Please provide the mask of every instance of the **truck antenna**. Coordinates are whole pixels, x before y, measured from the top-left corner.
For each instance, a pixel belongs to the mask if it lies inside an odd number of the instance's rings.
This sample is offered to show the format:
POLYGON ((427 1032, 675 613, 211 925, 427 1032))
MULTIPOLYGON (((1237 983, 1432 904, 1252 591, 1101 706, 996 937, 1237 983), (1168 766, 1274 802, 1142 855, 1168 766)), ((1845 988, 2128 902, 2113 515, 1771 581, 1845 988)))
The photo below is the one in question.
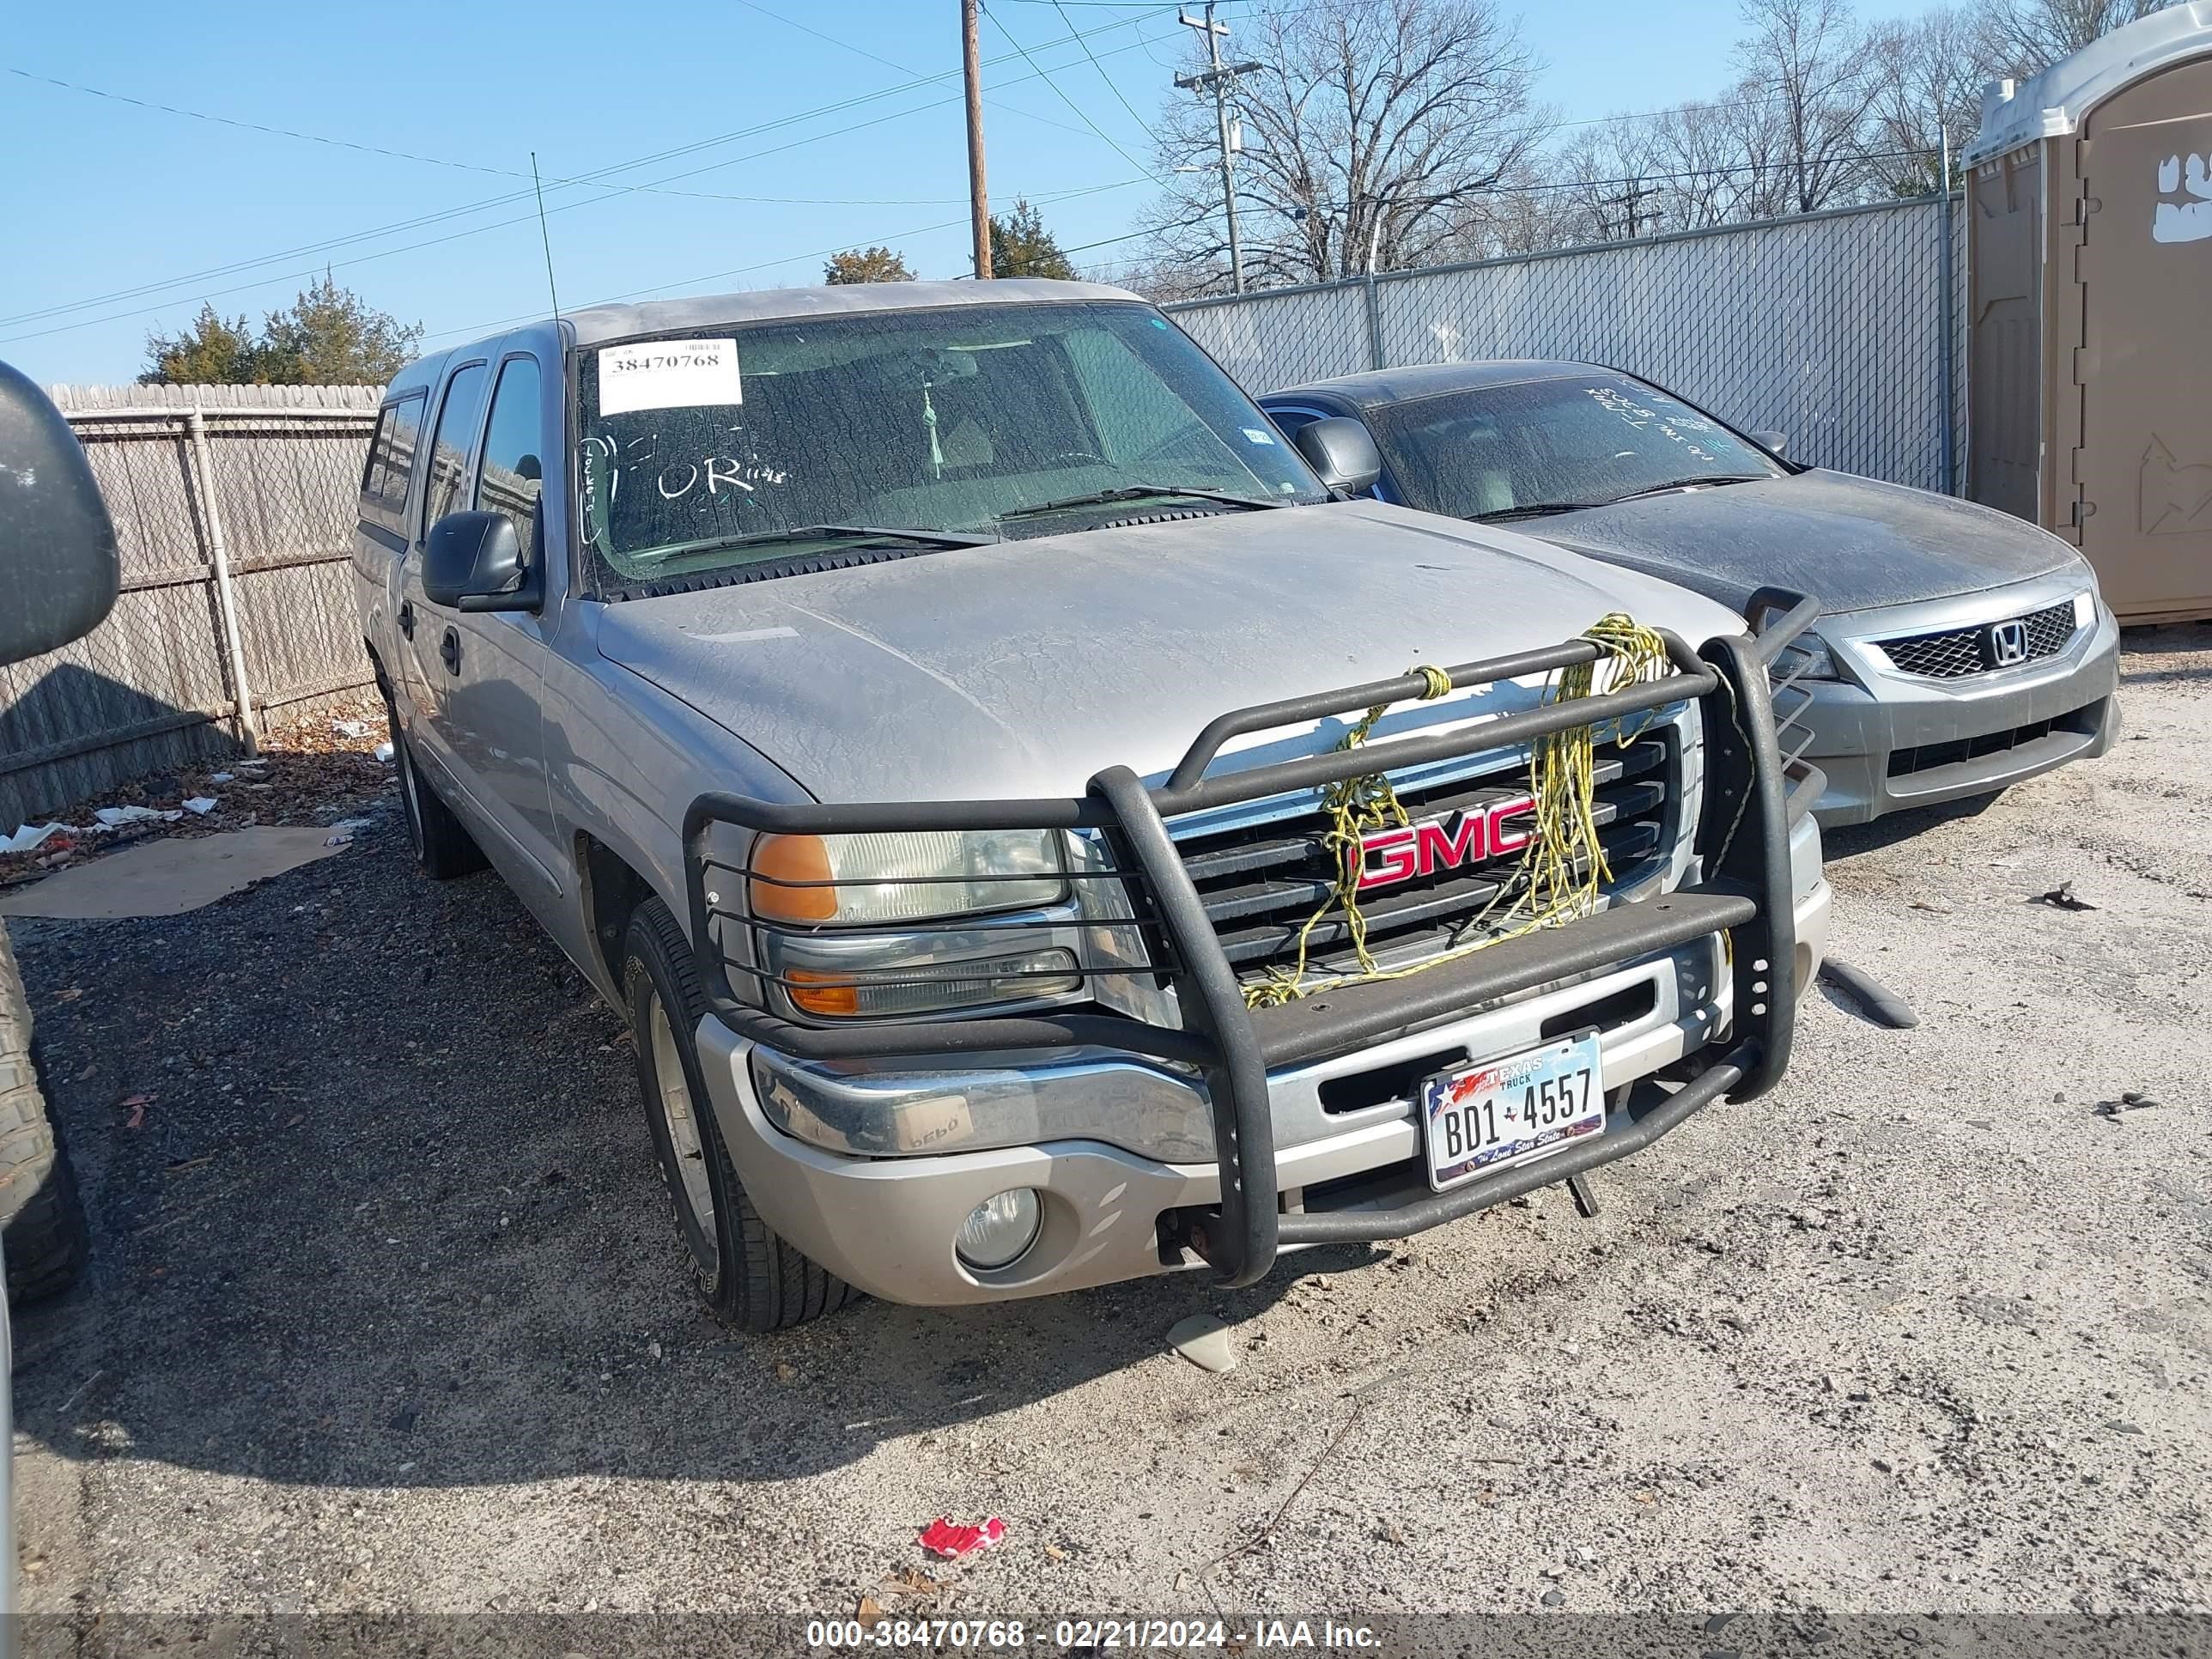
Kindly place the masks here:
POLYGON ((530 155, 537 208, 545 258, 549 288, 554 319, 558 322, 560 314, 552 257, 537 157, 532 150, 530 155))

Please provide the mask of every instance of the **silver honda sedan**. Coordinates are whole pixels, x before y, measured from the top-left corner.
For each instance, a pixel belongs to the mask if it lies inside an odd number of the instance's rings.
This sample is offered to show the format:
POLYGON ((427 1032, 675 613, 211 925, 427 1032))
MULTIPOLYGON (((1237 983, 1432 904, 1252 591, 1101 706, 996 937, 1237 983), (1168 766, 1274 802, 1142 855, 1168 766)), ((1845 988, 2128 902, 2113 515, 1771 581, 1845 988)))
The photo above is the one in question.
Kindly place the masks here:
POLYGON ((1277 392, 1258 400, 1286 432, 1317 417, 1352 416, 1369 428, 1384 463, 1376 495, 1407 506, 1486 524, 1510 525, 1580 553, 1674 581, 1746 612, 1768 585, 1814 594, 1824 614, 1778 670, 1810 696, 1778 695, 1776 714, 1810 738, 1803 751, 1826 775, 1814 812, 1826 825, 1865 822, 1888 812, 1998 790, 2071 760, 2105 753, 2117 732, 2118 630, 2087 562, 2067 543, 2005 514, 1942 495, 1784 460, 1782 434, 1742 434, 1650 383, 1614 370, 1573 362, 1522 361, 1436 365, 1365 373, 1277 392))

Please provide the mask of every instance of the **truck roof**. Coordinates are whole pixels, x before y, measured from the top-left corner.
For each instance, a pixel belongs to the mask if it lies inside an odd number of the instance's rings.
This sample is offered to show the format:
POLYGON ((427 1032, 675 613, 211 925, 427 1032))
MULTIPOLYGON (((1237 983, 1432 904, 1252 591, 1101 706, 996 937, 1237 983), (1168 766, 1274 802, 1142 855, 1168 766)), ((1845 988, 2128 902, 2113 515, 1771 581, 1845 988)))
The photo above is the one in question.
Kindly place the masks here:
POLYGON ((1077 282, 1012 279, 987 282, 917 282, 823 285, 590 307, 564 314, 580 346, 631 337, 732 323, 793 319, 858 313, 963 306, 1101 301, 1142 301, 1137 295, 1109 285, 1077 282))

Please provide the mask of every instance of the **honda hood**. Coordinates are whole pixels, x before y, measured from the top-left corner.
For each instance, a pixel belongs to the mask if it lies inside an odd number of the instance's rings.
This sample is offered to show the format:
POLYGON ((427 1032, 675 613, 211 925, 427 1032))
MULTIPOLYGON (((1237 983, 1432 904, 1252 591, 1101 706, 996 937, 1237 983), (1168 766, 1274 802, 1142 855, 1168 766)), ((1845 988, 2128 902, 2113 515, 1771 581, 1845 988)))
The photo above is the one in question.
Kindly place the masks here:
MULTIPOLYGON (((1395 676, 1418 664, 1457 665, 1560 641, 1615 611, 1691 641, 1742 631, 1741 618, 1672 585, 1596 564, 1528 538, 1366 501, 1098 528, 605 605, 597 629, 599 653, 726 726, 824 801, 1074 796, 1097 771, 1120 763, 1150 779, 1165 774, 1212 717, 1239 707, 1395 676)), ((1529 705, 1541 688, 1513 685, 1395 714, 1380 730, 1529 705)), ((1332 720, 1224 758, 1224 766, 1334 746, 1346 722, 1332 720)))
POLYGON ((1975 592, 2079 565, 2087 581, 2087 567, 2074 550, 2045 532, 1995 509, 1913 489, 1814 468, 1792 476, 1660 495, 1528 521, 1521 528, 1569 548, 1680 583, 1739 611, 1752 591, 1769 583, 1813 595, 1827 613, 1848 612, 1975 592))

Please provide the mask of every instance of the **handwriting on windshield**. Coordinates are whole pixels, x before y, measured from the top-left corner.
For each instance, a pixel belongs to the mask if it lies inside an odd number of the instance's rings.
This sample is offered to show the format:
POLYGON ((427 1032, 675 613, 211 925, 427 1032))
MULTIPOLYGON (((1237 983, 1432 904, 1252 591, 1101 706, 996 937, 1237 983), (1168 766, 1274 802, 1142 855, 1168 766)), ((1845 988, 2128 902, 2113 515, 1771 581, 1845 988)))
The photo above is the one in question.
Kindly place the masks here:
POLYGON ((584 440, 586 478, 605 478, 605 503, 611 509, 620 498, 626 478, 633 492, 649 488, 661 501, 676 502, 695 496, 701 508, 709 507, 726 494, 756 495, 763 486, 781 486, 787 481, 787 470, 770 465, 756 457, 719 454, 663 454, 657 432, 619 442, 609 436, 593 435, 584 440))
POLYGON ((1680 446, 1684 453, 1699 461, 1717 464, 1721 459, 1694 435, 1712 431, 1714 423, 1686 410, 1667 410, 1643 401, 1619 387, 1595 386, 1584 388, 1589 397, 1601 407, 1617 416, 1640 433, 1653 432, 1680 446))

